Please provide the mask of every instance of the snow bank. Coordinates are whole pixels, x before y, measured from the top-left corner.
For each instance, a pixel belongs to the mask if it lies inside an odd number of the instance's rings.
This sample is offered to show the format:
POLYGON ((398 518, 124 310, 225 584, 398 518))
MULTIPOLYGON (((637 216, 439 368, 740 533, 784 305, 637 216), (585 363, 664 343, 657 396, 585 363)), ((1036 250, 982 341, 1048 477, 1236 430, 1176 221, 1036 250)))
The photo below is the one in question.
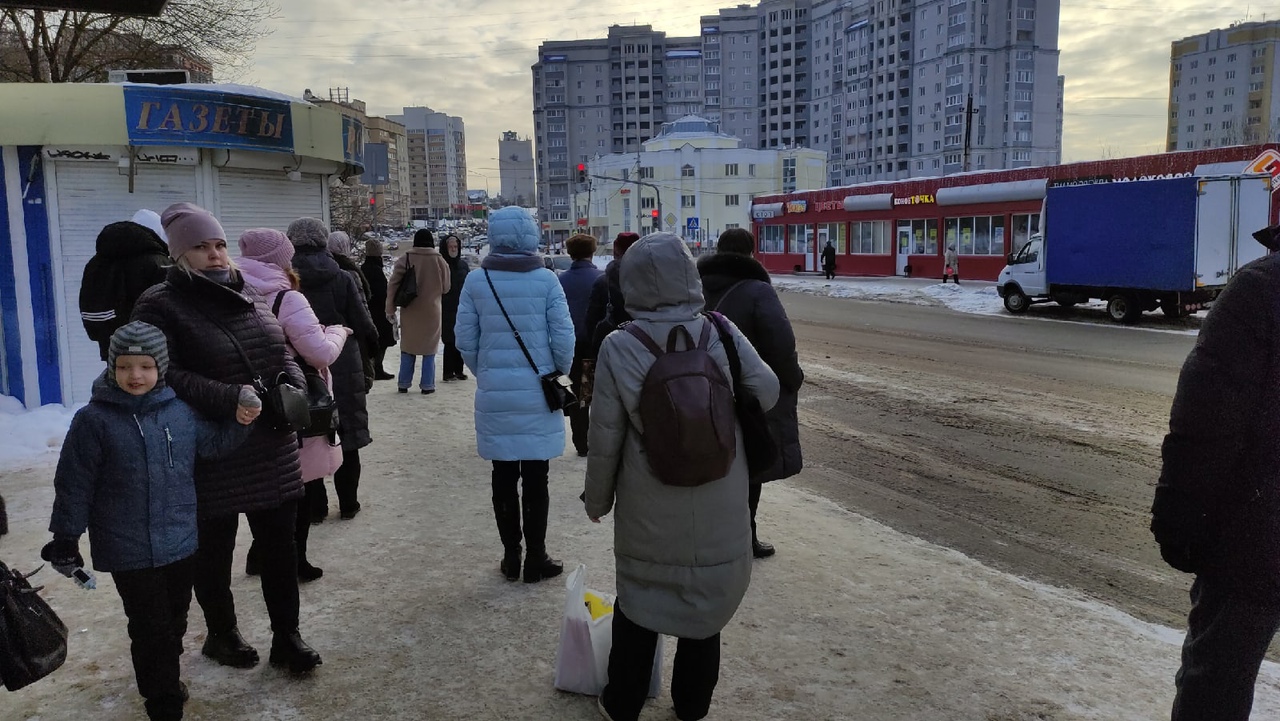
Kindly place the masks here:
POLYGON ((28 412, 16 398, 0 395, 0 438, 5 439, 0 445, 0 471, 19 469, 49 460, 61 447, 76 409, 70 409, 58 404, 50 404, 28 412))

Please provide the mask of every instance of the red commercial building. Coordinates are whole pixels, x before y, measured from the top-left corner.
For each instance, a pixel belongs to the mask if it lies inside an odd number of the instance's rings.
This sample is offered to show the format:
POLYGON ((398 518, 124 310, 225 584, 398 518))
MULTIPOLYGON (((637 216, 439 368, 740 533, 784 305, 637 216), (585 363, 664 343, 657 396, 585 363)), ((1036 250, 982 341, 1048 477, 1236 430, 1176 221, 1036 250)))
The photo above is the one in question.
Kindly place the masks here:
POLYGON ((770 272, 820 271, 820 255, 829 240, 837 250, 837 274, 851 276, 902 276, 941 277, 944 251, 951 244, 957 248, 962 277, 995 281, 1008 255, 1039 230, 1041 206, 1049 186, 1202 175, 1265 173, 1272 174, 1272 222, 1276 222, 1280 200, 1280 145, 1270 144, 1179 152, 1042 167, 968 173, 948 176, 866 184, 754 198, 751 210, 759 260, 770 272))

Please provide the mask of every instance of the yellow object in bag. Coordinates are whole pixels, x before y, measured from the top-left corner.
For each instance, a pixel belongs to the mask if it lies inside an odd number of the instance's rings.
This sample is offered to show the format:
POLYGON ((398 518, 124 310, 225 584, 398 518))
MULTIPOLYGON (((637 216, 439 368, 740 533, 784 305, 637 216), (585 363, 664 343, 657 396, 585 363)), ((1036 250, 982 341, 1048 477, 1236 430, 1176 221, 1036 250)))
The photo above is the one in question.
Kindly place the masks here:
POLYGON ((613 613, 613 604, 595 592, 589 590, 584 592, 584 603, 592 620, 597 620, 609 614, 613 613))

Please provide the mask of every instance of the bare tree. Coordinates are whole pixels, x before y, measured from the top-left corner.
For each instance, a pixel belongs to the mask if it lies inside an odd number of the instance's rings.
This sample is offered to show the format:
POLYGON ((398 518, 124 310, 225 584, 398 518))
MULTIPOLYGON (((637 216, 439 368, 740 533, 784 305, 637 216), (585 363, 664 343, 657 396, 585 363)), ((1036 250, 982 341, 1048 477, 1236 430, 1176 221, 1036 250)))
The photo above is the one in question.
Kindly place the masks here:
POLYGON ((176 54, 184 54, 218 68, 221 76, 234 75, 243 68, 252 45, 269 33, 265 22, 277 15, 278 9, 270 0, 171 0, 160 17, 149 18, 74 11, 0 9, 0 82, 81 82, 104 81, 106 70, 154 68, 170 65, 176 54))

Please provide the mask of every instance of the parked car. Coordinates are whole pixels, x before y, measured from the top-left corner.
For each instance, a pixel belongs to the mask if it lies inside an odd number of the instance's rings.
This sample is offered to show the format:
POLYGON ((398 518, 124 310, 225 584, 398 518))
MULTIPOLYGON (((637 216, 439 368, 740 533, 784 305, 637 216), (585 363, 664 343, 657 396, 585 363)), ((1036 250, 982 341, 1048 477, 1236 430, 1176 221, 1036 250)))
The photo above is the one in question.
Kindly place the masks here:
POLYGON ((545 267, 559 274, 569 269, 573 263, 573 259, 568 255, 561 254, 559 255, 544 255, 543 258, 545 267))

